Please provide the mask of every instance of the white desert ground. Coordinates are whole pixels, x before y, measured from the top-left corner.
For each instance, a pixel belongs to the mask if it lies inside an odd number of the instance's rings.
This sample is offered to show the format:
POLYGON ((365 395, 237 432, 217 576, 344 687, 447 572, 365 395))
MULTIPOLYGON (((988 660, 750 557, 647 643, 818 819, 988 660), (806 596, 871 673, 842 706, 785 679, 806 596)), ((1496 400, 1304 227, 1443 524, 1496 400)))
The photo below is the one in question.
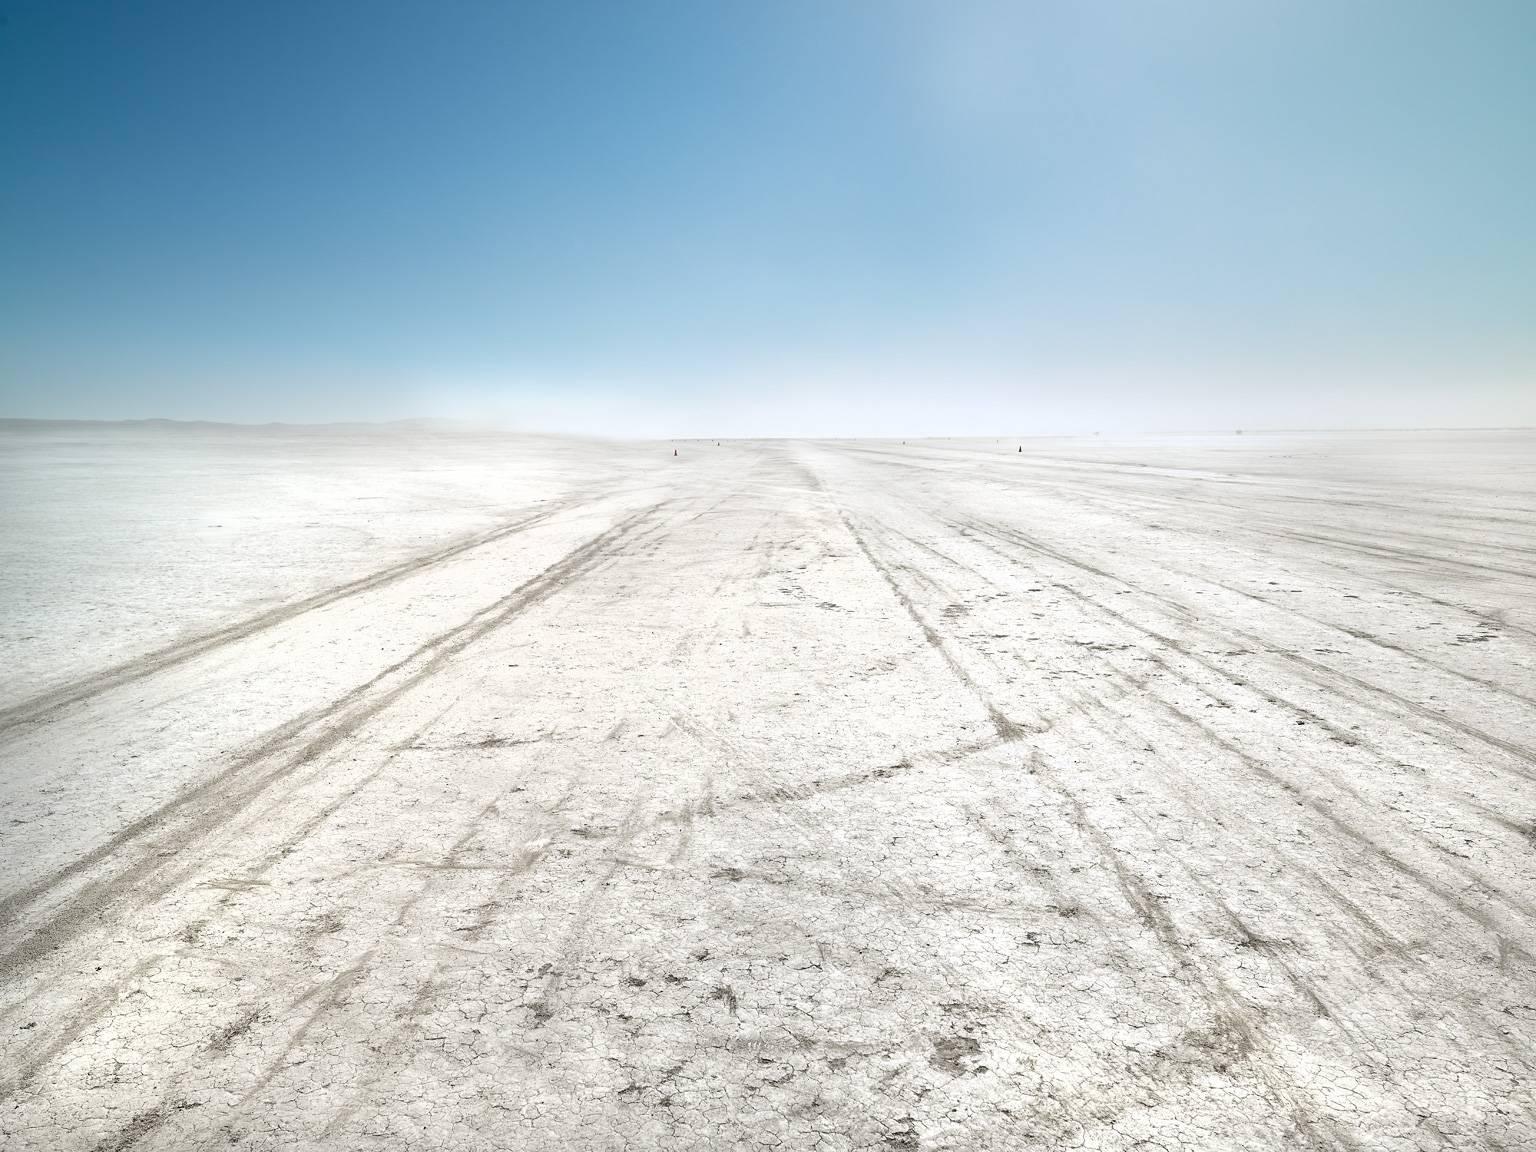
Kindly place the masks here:
POLYGON ((1429 432, 1008 440, 601 443, 423 426, 296 429, 10 423, 0 428, 0 1135, 6 1151, 165 1149, 1527 1149, 1536 1140, 1536 432, 1429 432))

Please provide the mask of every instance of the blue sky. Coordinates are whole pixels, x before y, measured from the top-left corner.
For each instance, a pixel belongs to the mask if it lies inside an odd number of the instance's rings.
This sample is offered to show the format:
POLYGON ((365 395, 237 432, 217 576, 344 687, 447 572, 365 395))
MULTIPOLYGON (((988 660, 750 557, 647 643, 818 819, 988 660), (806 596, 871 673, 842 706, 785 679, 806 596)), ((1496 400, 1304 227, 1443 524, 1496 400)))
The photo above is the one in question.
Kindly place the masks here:
POLYGON ((1443 1, 844 2, 472 3, 0 3, 0 415, 298 420, 488 415, 539 428, 637 434, 953 434, 1226 427, 1536 423, 1536 3, 1443 1))

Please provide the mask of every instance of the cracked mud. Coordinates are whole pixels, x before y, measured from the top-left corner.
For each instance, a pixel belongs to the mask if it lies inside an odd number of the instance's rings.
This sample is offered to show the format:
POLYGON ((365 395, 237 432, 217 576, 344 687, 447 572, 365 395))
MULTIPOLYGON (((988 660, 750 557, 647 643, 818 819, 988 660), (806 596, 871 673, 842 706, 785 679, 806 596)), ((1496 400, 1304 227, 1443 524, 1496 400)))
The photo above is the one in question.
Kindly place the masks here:
MULTIPOLYGON (((217 535, 143 554, 95 600, 15 558, 50 541, 12 533, 0 733, 0 1141, 8 1149, 1273 1149, 1533 1149, 1536 1132, 1536 433, 1426 433, 1121 441, 757 443, 593 446, 471 446, 357 527, 316 535, 343 512, 274 502, 228 549, 217 535)), ((325 442, 301 450, 318 480, 364 449, 325 442)))

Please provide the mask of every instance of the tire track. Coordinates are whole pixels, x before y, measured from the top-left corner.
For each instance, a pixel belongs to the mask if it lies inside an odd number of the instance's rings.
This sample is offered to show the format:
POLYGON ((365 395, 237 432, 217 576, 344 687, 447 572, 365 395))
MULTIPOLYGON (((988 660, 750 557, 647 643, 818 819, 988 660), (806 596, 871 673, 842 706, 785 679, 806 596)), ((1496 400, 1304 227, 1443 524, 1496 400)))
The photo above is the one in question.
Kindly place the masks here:
MULTIPOLYGON (((1193 610, 1044 544, 1006 526, 972 520, 956 527, 965 527, 1021 549, 1042 555, 1070 568, 1091 573, 1153 601, 1166 612, 1178 616, 1182 625, 1218 644, 1237 640, 1254 646, 1271 659, 1295 666, 1300 676, 1338 694, 1337 688, 1316 679, 1320 671, 1389 700, 1417 719, 1430 721, 1502 752, 1523 765, 1508 770, 1525 780, 1536 779, 1536 751, 1415 703, 1388 690, 1289 651, 1274 648, 1265 639, 1240 629, 1231 629, 1225 636, 1196 621, 1193 610)), ((1273 703, 1291 709, 1349 741, 1363 744, 1359 737, 1339 729, 1315 713, 1236 677, 1168 636, 1139 623, 1068 584, 1057 585, 1078 600, 1239 686, 1258 691, 1273 703)))
MULTIPOLYGON (((1511 928, 1480 909, 1468 905, 1449 888, 1418 870, 1329 809, 1325 803, 1280 774, 1249 752, 1167 700, 1154 696, 1160 706, 1183 722, 1197 728, 1207 740, 1238 758, 1247 768, 1283 789, 1324 819, 1347 838, 1374 853, 1402 875, 1417 883, 1457 912, 1473 920, 1494 935, 1504 948, 1513 947, 1526 954, 1528 949, 1511 941, 1511 928)), ((1258 693, 1265 701, 1303 717, 1346 742, 1364 746, 1364 740, 1333 725, 1315 713, 1232 674, 1166 636, 1135 621, 1068 585, 1061 585, 1070 595, 1237 687, 1258 693)), ((1460 866, 1451 863, 1452 870, 1469 879, 1518 916, 1529 917, 1531 910, 1460 866)), ((1180 674, 1153 652, 1149 656, 1166 672, 1209 697, 1211 692, 1180 674)), ((1366 811, 1372 805, 1346 782, 1334 779, 1332 783, 1366 811)), ((1074 562, 1051 549, 1035 549, 1067 565, 1074 562)), ((1259 639, 1243 633, 1242 638, 1250 642, 1259 639)), ((1380 758, 1380 750, 1370 749, 1380 758)), ((1124 585, 1118 577, 1109 578, 1124 585)), ((1209 631, 1192 625, 1198 631, 1209 631)))
MULTIPOLYGON (((1346 945, 1359 963, 1362 978, 1390 986, 1405 1004, 1424 1000, 1429 990, 1421 979, 1409 981, 1420 972, 1413 948, 1330 882, 1318 869, 1289 852, 1264 823, 1252 820, 1238 796, 1218 810, 1209 802, 1210 786, 1194 779, 1183 766, 1184 757, 1154 747, 1167 739, 1141 730, 1126 716, 1103 707, 1093 721, 1101 732, 1106 724, 1124 734, 1123 744, 1147 749, 1163 769, 1157 781, 1193 818, 1225 836, 1234 825, 1261 856, 1279 858, 1290 877, 1303 879, 1364 931, 1372 947, 1368 952, 1346 945), (1402 972, 1392 972, 1376 960, 1382 951, 1394 956, 1402 972)), ((1254 937, 1221 895, 1185 855, 1172 854, 1203 892, 1268 956, 1276 950, 1261 938, 1254 937)), ((1509 1035, 1506 1027, 1490 1026, 1480 1014, 1470 1013, 1457 1024, 1471 1028, 1484 1041, 1518 1054, 1524 1050, 1518 1039, 1509 1035)), ((1312 907, 1307 901, 1298 901, 1295 890, 1258 876, 1276 907, 1289 910, 1312 907)), ((1423 1021, 1446 1045, 1465 1047, 1459 1033, 1443 1018, 1423 1021)), ((1301 982, 1283 958, 1277 957, 1293 982, 1301 982)), ((1324 1000, 1319 990, 1309 984, 1304 994, 1324 1000)), ((1328 941, 1338 940, 1336 929, 1324 928, 1328 941)), ((1337 1021, 1346 1014, 1336 1007, 1328 1011, 1337 1021)))
MULTIPOLYGON (((1196 726, 1205 738, 1238 757, 1248 768, 1289 792, 1351 841, 1370 850, 1401 875, 1406 876, 1498 939, 1502 949, 1516 948, 1524 955, 1525 947, 1512 943, 1510 926, 1460 899, 1452 890, 1412 866, 1328 809, 1324 804, 1170 702, 1158 698, 1158 703, 1183 722, 1196 726)), ((1143 625, 1072 586, 1063 583, 1060 587, 1085 605, 1108 616, 1240 688, 1255 691, 1272 704, 1302 716, 1349 744, 1365 744, 1355 734, 1342 731, 1315 713, 1232 674, 1169 637, 1143 625)), ((1074 570, 1088 573, 1141 594, 1180 617, 1181 624, 1211 636, 1210 630, 1194 622, 1194 613, 1183 605, 1142 589, 1107 571, 1004 526, 979 521, 949 522, 953 528, 978 532, 1045 557, 1074 570)), ((1466 877, 1517 916, 1528 916, 1528 910, 1454 863, 1451 869, 1466 877)), ((1153 655, 1158 666, 1207 695, 1208 691, 1174 671, 1164 660, 1153 655)), ((1517 757, 1525 750, 1494 738, 1486 742, 1517 757)), ((1359 806, 1369 807, 1367 800, 1346 784, 1335 781, 1359 806)), ((1264 647, 1262 639, 1243 632, 1233 634, 1244 641, 1264 647)), ((1320 668, 1327 667, 1296 657, 1298 661, 1320 668)), ((1446 719, 1428 710, 1430 718, 1446 719)), ((1361 681, 1359 687, 1372 687, 1361 681)))
POLYGON ((1236 1057, 1245 1061, 1256 1082, 1274 1103, 1289 1109, 1296 1131, 1307 1146, 1324 1149, 1351 1146, 1346 1136, 1329 1125, 1329 1132, 1319 1131, 1320 1120, 1308 1115, 1291 1084, 1279 1074, 1282 1070, 1254 1057, 1260 1048, 1266 1023, 1222 975, 1194 952, 1157 896, 1125 858, 1103 827, 1089 817, 1085 804, 1037 747, 1030 751, 1029 772, 1065 807, 1070 825, 1086 840, 1113 876, 1124 903, 1158 943, 1172 965, 1173 977, 1206 1003, 1217 1027, 1232 1031, 1236 1057))
POLYGON ((103 693, 136 682, 343 599, 380 588, 481 547, 521 533, 584 501, 584 497, 569 497, 531 515, 427 553, 416 556, 363 577, 176 643, 0 709, 0 739, 6 739, 17 729, 51 718, 58 712, 103 693))
POLYGON ((1018 740, 1026 734, 1026 728, 1007 717, 964 667, 951 647, 920 611, 912 599, 896 580, 890 566, 875 556, 865 537, 854 524, 847 512, 840 508, 839 515, 843 525, 866 559, 888 585, 897 600, 920 630, 929 646, 938 652, 952 673, 982 705, 999 739, 1006 741, 1018 740))
MULTIPOLYGON (((1081 488, 1034 479, 1027 481, 990 478, 988 482, 1027 492, 1048 491, 1075 504, 1089 504, 1145 530, 1147 523, 1126 508, 1155 509, 1179 517, 1179 531, 1211 537, 1224 548, 1230 546, 1230 540, 1211 530, 1207 519, 1190 516, 1192 506, 1218 511, 1227 517, 1229 531, 1243 531, 1274 539, 1306 540, 1286 527, 1288 522, 1271 513, 1222 501, 1200 498, 1184 491, 1177 496, 1156 496, 1141 489, 1129 492, 1124 485, 1095 487, 1096 500, 1081 488), (1262 517, 1268 527, 1257 526, 1255 516, 1262 517), (1101 501, 1111 500, 1107 508, 1101 501)), ((1495 614, 1455 603, 1416 589, 1399 587, 1372 574, 1373 582, 1390 590, 1403 592, 1526 637, 1536 637, 1536 631, 1498 619, 1495 614)), ((919 470, 951 475, 953 469, 929 467, 903 459, 900 463, 881 460, 878 466, 898 471, 919 470)), ((1341 570, 1354 580, 1361 576, 1358 568, 1308 553, 1308 561, 1341 570)), ((1317 498, 1295 497, 1267 492, 1262 495, 1265 500, 1311 500, 1326 509, 1346 502, 1317 498)), ((1442 562, 1442 558, 1403 551, 1402 556, 1430 565, 1442 562)), ((1419 507, 1387 504, 1385 514, 1393 515, 1419 512, 1419 507)), ((1444 562, 1468 568, 1472 563, 1448 558, 1444 562)), ((1138 473, 1133 479, 1143 481, 1147 475, 1138 473)), ((1447 544, 1464 542, 1433 538, 1447 544)), ((1363 505, 1378 509, 1379 504, 1363 505)))
POLYGON ((441 634, 331 704, 288 722, 223 770, 122 830, 105 844, 53 874, 0 901, 0 929, 12 934, 24 911, 75 878, 104 867, 108 874, 87 880, 0 956, 0 978, 12 978, 19 970, 71 938, 95 911, 118 904, 128 895, 152 897, 172 886, 164 882, 166 862, 234 817, 268 789, 344 741, 374 717, 439 670, 463 649, 554 594, 607 558, 663 505, 656 504, 629 515, 456 627, 441 634))

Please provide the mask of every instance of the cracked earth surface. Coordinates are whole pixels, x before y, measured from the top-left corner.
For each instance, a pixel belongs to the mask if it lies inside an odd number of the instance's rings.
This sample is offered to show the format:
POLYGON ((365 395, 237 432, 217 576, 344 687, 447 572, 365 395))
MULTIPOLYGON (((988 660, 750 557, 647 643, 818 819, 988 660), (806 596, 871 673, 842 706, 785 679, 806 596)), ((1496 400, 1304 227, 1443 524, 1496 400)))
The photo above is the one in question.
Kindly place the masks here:
POLYGON ((543 470, 539 497, 473 533, 64 681, 0 705, 0 1142, 8 1149, 979 1149, 1536 1148, 1536 433, 1121 441, 692 444, 628 448, 621 464, 543 470))

